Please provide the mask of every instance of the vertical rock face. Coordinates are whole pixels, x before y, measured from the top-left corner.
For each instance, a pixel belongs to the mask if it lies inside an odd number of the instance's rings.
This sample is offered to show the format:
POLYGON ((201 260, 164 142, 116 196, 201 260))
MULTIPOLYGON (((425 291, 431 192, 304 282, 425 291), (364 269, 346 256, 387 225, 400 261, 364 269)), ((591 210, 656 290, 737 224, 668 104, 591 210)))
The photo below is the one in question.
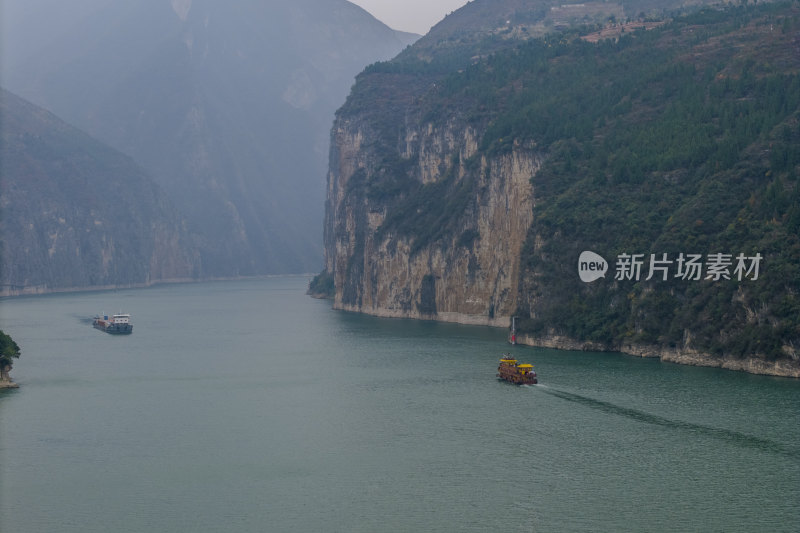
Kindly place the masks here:
POLYGON ((0 296, 100 287, 120 287, 196 278, 202 267, 193 236, 162 191, 139 166, 127 157, 63 122, 53 115, 4 90, 0 94, 0 112, 3 122, 0 132, 0 212, 0 296))
POLYGON ((360 116, 340 116, 333 127, 326 219, 325 251, 326 271, 333 274, 336 308, 383 316, 425 318, 476 324, 506 325, 516 306, 520 251, 532 220, 533 191, 530 181, 542 162, 534 148, 520 146, 506 154, 493 157, 478 155, 479 133, 456 119, 443 124, 424 123, 409 113, 396 136, 396 153, 386 153, 376 146, 374 124, 360 116), (393 158, 406 173, 387 179, 384 161, 393 158))

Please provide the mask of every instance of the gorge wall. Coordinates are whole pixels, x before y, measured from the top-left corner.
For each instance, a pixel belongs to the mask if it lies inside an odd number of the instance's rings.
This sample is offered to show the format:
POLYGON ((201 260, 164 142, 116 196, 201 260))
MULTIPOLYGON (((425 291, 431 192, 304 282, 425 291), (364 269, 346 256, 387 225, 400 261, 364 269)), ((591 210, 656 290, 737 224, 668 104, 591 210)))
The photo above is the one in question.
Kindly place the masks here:
POLYGON ((334 273, 335 308, 383 316, 425 318, 465 323, 507 326, 516 306, 520 251, 532 219, 533 193, 531 179, 541 165, 541 154, 531 147, 517 147, 510 153, 493 158, 478 154, 479 139, 476 130, 455 119, 440 125, 416 121, 410 114, 398 136, 399 165, 404 169, 407 193, 389 189, 390 194, 377 194, 369 187, 384 180, 383 154, 369 142, 375 134, 368 123, 355 117, 339 117, 333 128, 326 231, 326 271, 334 273), (459 211, 454 219, 442 212, 436 196, 431 204, 414 202, 414 195, 449 195, 456 192, 459 211), (406 217, 420 220, 428 233, 410 232, 406 217))
POLYGON ((599 42, 590 27, 525 38, 512 16, 484 32, 452 32, 436 41, 436 30, 391 61, 370 66, 359 77, 333 126, 325 221, 325 270, 314 283, 330 292, 336 308, 385 316, 422 318, 506 327, 515 315, 519 341, 556 348, 618 351, 683 363, 786 376, 800 376, 800 120, 800 56, 791 52, 800 44, 800 9, 795 2, 703 9, 623 32, 599 42), (588 281, 579 277, 579 258, 585 250, 602 256, 607 275, 588 281), (700 270, 690 277, 684 268, 685 254, 693 254, 700 270), (639 257, 641 270, 626 271, 620 260, 639 257))
POLYGON ((0 112, 3 122, 0 132, 0 251, 0 296, 119 287, 144 286, 159 282, 195 279, 203 268, 195 237, 163 192, 143 169, 126 156, 62 121, 56 116, 5 90, 0 90, 0 112))
MULTIPOLYGON (((144 0, 136 2, 89 0, 66 5, 58 0, 9 0, 4 3, 3 60, 0 71, 4 88, 51 112, 102 143, 132 158, 159 188, 195 238, 193 244, 200 258, 189 272, 191 280, 318 271, 322 257, 321 226, 330 125, 355 76, 368 63, 394 56, 417 36, 396 32, 347 0, 286 0, 227 2, 208 0, 144 0)), ((73 281, 75 289, 98 278, 93 276, 73 281)), ((112 274, 109 283, 128 283, 126 278, 112 274)), ((134 256, 128 261, 147 264, 149 257, 134 256)), ((19 184, 31 183, 21 174, 19 184)))

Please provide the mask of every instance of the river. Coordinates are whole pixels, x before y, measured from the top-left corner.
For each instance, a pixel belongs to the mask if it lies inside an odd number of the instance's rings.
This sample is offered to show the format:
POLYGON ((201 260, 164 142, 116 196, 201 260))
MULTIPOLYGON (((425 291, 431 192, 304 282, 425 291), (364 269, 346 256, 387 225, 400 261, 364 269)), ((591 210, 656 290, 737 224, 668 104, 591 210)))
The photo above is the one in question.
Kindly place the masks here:
POLYGON ((305 277, 273 278, 17 298, 0 300, 0 327, 21 346, 22 355, 10 374, 21 388, 0 392, 0 532, 20 532, 385 532, 780 531, 796 531, 800 518, 800 381, 684 366, 616 354, 572 352, 506 345, 504 330, 422 321, 377 318, 331 310, 330 303, 305 296, 305 277), (504 350, 536 366, 541 384, 522 388, 495 380, 498 357, 504 350), (135 329, 131 336, 110 336, 89 326, 94 313, 131 312, 135 329))

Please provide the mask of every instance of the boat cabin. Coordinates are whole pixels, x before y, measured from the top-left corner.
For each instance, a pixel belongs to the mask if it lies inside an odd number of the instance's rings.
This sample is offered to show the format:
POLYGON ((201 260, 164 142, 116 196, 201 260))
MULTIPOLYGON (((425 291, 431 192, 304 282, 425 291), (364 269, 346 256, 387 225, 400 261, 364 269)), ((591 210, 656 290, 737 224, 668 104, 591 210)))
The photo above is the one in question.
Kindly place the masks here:
POLYGON ((130 321, 130 315, 128 314, 115 314, 112 318, 112 323, 115 324, 128 324, 130 321))
POLYGON ((523 374, 527 374, 533 371, 533 365, 531 364, 519 364, 518 366, 517 364, 517 369, 523 374))

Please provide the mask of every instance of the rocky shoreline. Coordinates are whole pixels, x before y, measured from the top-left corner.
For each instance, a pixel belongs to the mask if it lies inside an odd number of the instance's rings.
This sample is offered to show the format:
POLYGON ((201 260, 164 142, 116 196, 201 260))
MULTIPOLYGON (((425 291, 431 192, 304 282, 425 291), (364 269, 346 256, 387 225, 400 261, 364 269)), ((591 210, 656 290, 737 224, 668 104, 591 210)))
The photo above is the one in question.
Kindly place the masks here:
MULTIPOLYGON (((299 274, 270 274, 247 276, 213 277, 195 278, 179 278, 163 279, 140 283, 113 285, 98 285, 74 287, 51 288, 44 286, 10 286, 0 287, 0 298, 10 298, 56 294, 64 294, 103 291, 137 289, 154 287, 162 285, 183 284, 192 284, 225 281, 259 280, 280 277, 313 277, 312 273, 303 273, 299 274)), ((323 300, 327 295, 319 295, 323 300)))
MULTIPOLYGON (((518 334, 516 340, 517 344, 531 346, 573 351, 617 352, 628 355, 646 358, 657 358, 661 361, 692 366, 712 367, 735 371, 746 372, 751 374, 800 379, 800 359, 785 359, 777 361, 770 361, 757 357, 740 358, 724 357, 720 358, 689 348, 675 348, 636 344, 631 343, 616 347, 611 347, 598 343, 578 340, 558 335, 534 336, 518 334)), ((334 309, 388 318, 407 318, 473 325, 508 328, 509 317, 496 317, 491 319, 486 316, 447 312, 429 316, 407 311, 383 309, 366 309, 334 303, 334 309)))
MULTIPOLYGON (((719 358, 691 349, 670 348, 651 345, 627 344, 613 349, 601 344, 588 341, 581 341, 560 335, 532 336, 518 333, 516 340, 517 344, 530 346, 572 351, 618 352, 628 355, 645 358, 657 358, 662 361, 685 365, 711 367, 754 374, 781 377, 800 378, 800 360, 785 359, 778 361, 768 361, 755 357, 736 359, 728 357, 719 358)), ((431 320, 469 325, 479 325, 506 328, 509 319, 502 317, 491 319, 485 316, 456 313, 443 313, 431 316, 424 316, 417 313, 379 309, 367 311, 352 306, 334 305, 335 309, 387 318, 409 318, 421 320, 431 320)), ((0 389, 16 389, 20 386, 9 379, 0 379, 0 389)), ((317 298, 326 299, 324 295, 310 295, 317 298)))
POLYGON ((18 384, 10 380, 0 380, 0 390, 5 389, 13 389, 20 388, 18 384))
POLYGON ((363 307, 352 305, 341 304, 334 302, 332 307, 336 310, 358 313, 384 318, 402 318, 418 320, 430 320, 440 322, 455 323, 464 325, 485 326, 504 328, 508 328, 509 320, 507 317, 490 318, 484 315, 478 314, 471 314, 452 312, 439 312, 435 314, 423 314, 418 312, 401 309, 371 308, 366 309, 363 307))
MULTIPOLYGON (((718 357, 689 348, 673 348, 632 343, 610 348, 604 344, 588 341, 581 341, 560 335, 551 335, 537 336, 518 334, 516 342, 521 345, 581 352, 617 352, 636 357, 652 357, 668 363, 693 366, 703 366, 753 374, 800 379, 800 358, 784 359, 777 361, 768 361, 759 357, 748 357, 740 359, 729 357, 718 357)), ((387 309, 367 309, 334 303, 333 308, 338 310, 386 318, 411 318, 417 320, 430 320, 475 326, 486 326, 502 328, 508 328, 509 317, 490 318, 484 315, 469 315, 461 313, 438 313, 434 315, 425 315, 415 312, 387 309)))
POLYGON ((598 343, 584 342, 562 336, 552 335, 537 337, 520 334, 517 338, 517 343, 526 345, 576 351, 613 351, 644 358, 657 358, 665 362, 694 366, 712 367, 761 375, 795 378, 800 378, 800 359, 785 359, 777 361, 769 361, 756 357, 739 358, 725 357, 717 357, 689 348, 679 348, 663 347, 652 345, 627 344, 611 349, 598 343))

